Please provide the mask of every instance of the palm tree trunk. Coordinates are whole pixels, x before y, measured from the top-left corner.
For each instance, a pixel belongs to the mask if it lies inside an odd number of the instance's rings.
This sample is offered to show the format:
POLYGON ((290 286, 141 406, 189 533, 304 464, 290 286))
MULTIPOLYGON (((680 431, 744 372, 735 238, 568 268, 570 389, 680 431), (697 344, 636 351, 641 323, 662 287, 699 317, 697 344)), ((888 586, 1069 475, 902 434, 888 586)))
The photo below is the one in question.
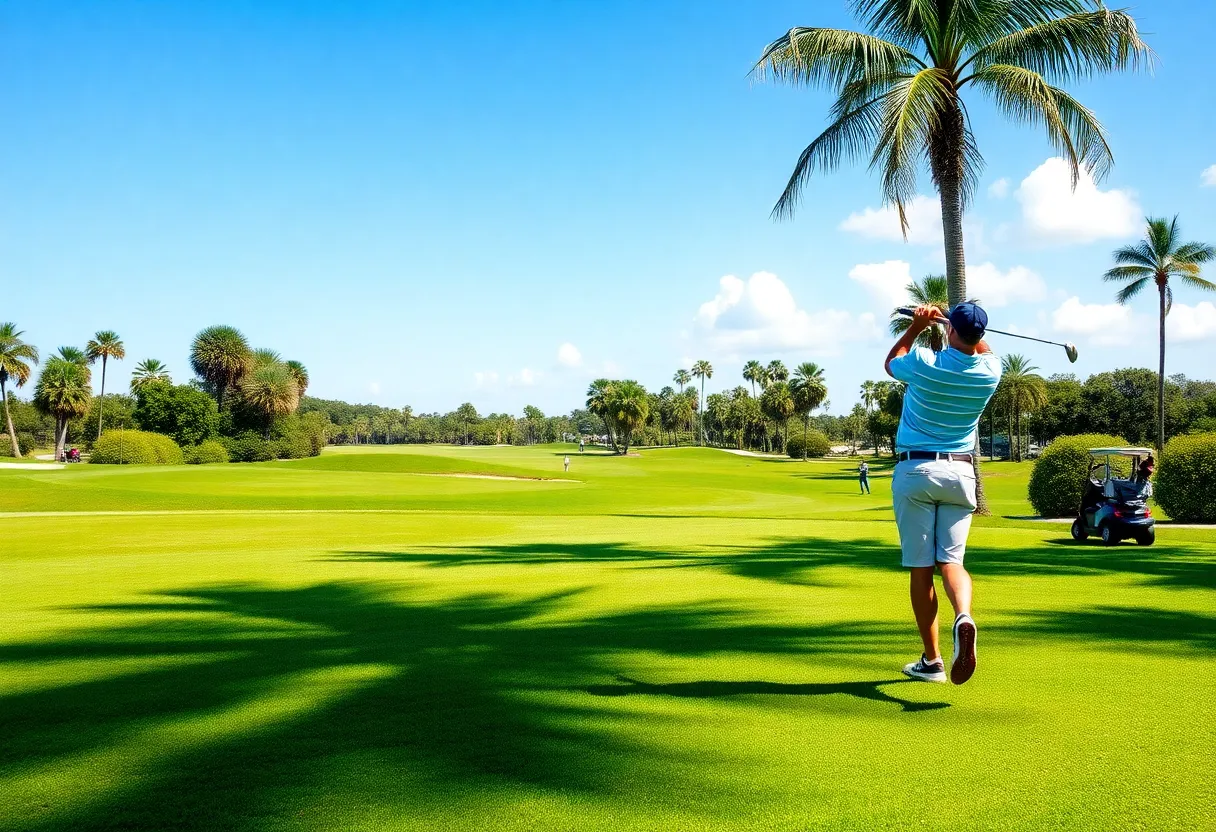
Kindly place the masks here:
POLYGON ((1164 406, 1165 357, 1166 349, 1165 331, 1166 315, 1166 283, 1162 282, 1159 287, 1159 369, 1157 405, 1158 425, 1158 453, 1164 448, 1165 440, 1164 406))
POLYGON ((68 419, 56 416, 54 457, 57 462, 61 460, 66 442, 67 420, 68 419))
POLYGON ((21 458, 21 453, 11 416, 4 379, 0 376, 0 397, 3 401, 7 430, 11 443, 14 458, 21 458))
POLYGON ((1016 460, 1019 464, 1022 460, 1022 450, 1021 446, 1022 430, 1021 422, 1022 420, 1022 414, 1019 401, 1015 416, 1016 420, 1017 446, 1016 460))
POLYGON ((808 460, 807 445, 807 438, 809 426, 809 410, 804 416, 804 434, 803 457, 804 462, 808 460))
POLYGON ((703 447, 705 443, 704 424, 703 420, 704 412, 704 375, 701 378, 701 398, 698 410, 699 440, 699 444, 703 447))
POLYGON ((99 411, 98 418, 98 428, 97 437, 100 438, 102 433, 104 404, 107 356, 103 354, 102 359, 103 363, 101 381, 101 387, 100 396, 98 400, 98 407, 99 411))

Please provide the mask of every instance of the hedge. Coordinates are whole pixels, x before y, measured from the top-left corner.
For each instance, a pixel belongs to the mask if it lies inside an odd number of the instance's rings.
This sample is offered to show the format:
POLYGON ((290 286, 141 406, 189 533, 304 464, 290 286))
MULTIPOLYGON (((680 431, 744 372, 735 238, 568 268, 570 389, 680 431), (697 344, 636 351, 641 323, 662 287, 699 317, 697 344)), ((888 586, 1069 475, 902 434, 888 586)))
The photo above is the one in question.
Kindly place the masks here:
POLYGON ((230 461, 235 462, 250 462, 267 461, 275 458, 274 451, 270 442, 264 439, 262 435, 252 431, 248 431, 236 437, 225 437, 222 442, 229 455, 230 461))
POLYGON ((106 430, 94 445, 89 463, 100 464, 181 464, 185 461, 182 450, 170 437, 143 430, 106 430))
POLYGON ((1216 433, 1180 435, 1168 441, 1161 455, 1155 476, 1154 494, 1158 503, 1172 519, 1179 521, 1211 523, 1216 521, 1216 433))
MULTIPOLYGON (((811 429, 806 433, 807 458, 820 458, 825 456, 830 452, 831 446, 830 440, 819 430, 811 429)), ((804 441, 802 432, 794 429, 786 444, 786 451, 791 458, 798 459, 803 459, 803 445, 804 441)))
POLYGON ((183 448, 183 452, 186 464, 208 464, 227 463, 229 459, 228 451, 219 441, 209 440, 196 445, 183 448))
MULTIPOLYGON (((1090 462, 1089 448, 1127 445, 1126 441, 1118 437, 1102 434, 1083 434, 1059 437, 1046 447, 1035 464, 1029 483, 1029 499, 1035 510, 1041 517, 1066 517, 1077 514, 1090 462)), ((1119 474, 1126 475, 1130 470, 1130 460, 1122 459, 1117 464, 1119 474)))

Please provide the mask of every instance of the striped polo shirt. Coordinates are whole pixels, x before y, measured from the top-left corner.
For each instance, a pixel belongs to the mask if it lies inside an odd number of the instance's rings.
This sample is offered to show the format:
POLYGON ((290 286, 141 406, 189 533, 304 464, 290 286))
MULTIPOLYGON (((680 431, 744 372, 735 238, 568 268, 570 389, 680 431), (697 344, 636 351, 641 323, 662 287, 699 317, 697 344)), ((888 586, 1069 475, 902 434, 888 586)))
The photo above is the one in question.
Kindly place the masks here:
POLYGON ((996 390, 1001 374, 1000 359, 992 352, 968 355, 951 347, 941 352, 919 347, 890 362, 890 372, 897 379, 906 383, 902 415, 896 437, 896 451, 928 451, 958 453, 971 452, 975 446, 977 427, 982 412, 996 390))

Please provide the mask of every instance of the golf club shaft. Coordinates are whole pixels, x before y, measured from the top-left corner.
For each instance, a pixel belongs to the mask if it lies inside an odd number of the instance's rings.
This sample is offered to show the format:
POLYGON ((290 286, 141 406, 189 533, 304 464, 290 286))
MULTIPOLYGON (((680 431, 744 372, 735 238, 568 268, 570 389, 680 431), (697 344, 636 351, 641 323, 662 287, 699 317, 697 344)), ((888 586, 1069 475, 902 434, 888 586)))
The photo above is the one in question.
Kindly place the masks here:
MULTIPOLYGON (((1067 349, 1069 345, 1061 342, 1057 342, 1026 335, 1013 333, 992 328, 986 328, 986 333, 994 333, 1012 337, 1024 339, 1061 347, 1067 349)), ((908 317, 913 317, 914 310, 910 307, 902 307, 896 311, 908 317)), ((949 324, 948 319, 940 316, 934 319, 934 323, 949 324)))

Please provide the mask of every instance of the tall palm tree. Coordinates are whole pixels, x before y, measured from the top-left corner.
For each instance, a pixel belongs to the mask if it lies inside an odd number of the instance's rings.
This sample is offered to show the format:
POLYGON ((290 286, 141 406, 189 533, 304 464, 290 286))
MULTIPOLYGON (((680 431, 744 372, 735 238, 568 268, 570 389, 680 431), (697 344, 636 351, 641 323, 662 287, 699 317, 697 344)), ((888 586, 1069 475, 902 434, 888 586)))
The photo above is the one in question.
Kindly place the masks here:
POLYGON ((865 160, 880 173, 883 203, 894 205, 906 234, 906 205, 916 196, 919 176, 926 165, 940 197, 950 306, 967 297, 962 216, 977 183, 983 162, 962 95, 970 87, 985 95, 1001 113, 1017 123, 1040 127, 1071 168, 1074 186, 1085 168, 1102 178, 1114 161, 1102 127, 1092 112, 1056 85, 1101 73, 1149 65, 1153 54, 1139 36, 1134 19, 1125 12, 1108 9, 1098 0, 852 0, 851 7, 870 33, 821 28, 794 28, 768 46, 752 71, 757 77, 791 84, 831 88, 836 95, 829 126, 804 149, 773 212, 775 216, 791 216, 812 173, 835 170, 843 160, 865 160))
POLYGON ((608 404, 609 419, 616 427, 620 445, 619 453, 627 454, 634 431, 644 427, 647 422, 649 414, 649 397, 644 387, 636 381, 630 380, 611 382, 609 387, 608 404))
POLYGON ((89 340, 86 345, 86 354, 91 364, 100 358, 102 366, 100 398, 98 402, 98 438, 102 434, 105 387, 107 363, 108 359, 121 360, 125 358, 125 347, 116 332, 106 330, 97 332, 94 338, 89 340))
POLYGON ((55 459, 60 459, 63 453, 69 419, 82 417, 87 412, 92 396, 90 386, 90 375, 85 364, 67 360, 60 356, 54 356, 45 364, 36 385, 33 400, 37 409, 55 418, 55 459))
POLYGON ((240 389, 243 400, 266 417, 265 438, 269 439, 272 425, 275 418, 289 414, 295 411, 299 403, 299 389, 295 380, 286 366, 281 362, 266 362, 256 364, 241 378, 240 389))
POLYGON ((300 361, 294 360, 289 360, 284 363, 295 380, 299 389, 300 398, 303 398, 309 385, 309 375, 306 367, 300 361))
POLYGON ((700 380, 700 394, 698 410, 699 444, 703 446, 705 443, 704 420, 704 383, 707 378, 712 378, 713 372, 713 367, 708 361, 700 360, 694 363, 691 372, 692 376, 700 380))
POLYGON ((763 386, 766 375, 766 371, 763 365, 757 360, 750 360, 745 364, 742 374, 743 378, 751 383, 752 387, 752 396, 756 397, 756 384, 759 383, 763 386))
POLYGON ((131 394, 136 394, 147 385, 156 382, 171 382, 170 370, 163 362, 153 358, 144 360, 135 366, 130 383, 131 394))
POLYGON ((1152 282, 1158 289, 1159 327, 1159 364, 1157 418, 1157 443, 1159 449, 1165 446, 1164 406, 1166 337, 1165 322, 1174 300, 1170 279, 1175 277, 1185 285, 1211 291, 1216 289, 1216 284, 1201 277, 1201 265, 1216 259, 1216 247, 1198 242, 1180 243, 1177 214, 1170 222, 1163 218, 1147 218, 1146 238, 1136 244, 1123 247, 1112 253, 1117 265, 1105 273, 1104 280, 1128 283, 1116 295, 1117 302, 1124 305, 1152 282))
POLYGON ((773 382, 784 382, 789 380, 790 375, 788 370, 782 361, 778 359, 774 359, 769 363, 765 369, 766 384, 773 382))
MULTIPOLYGON (((928 275, 918 280, 914 280, 906 286, 910 305, 915 306, 925 305, 935 307, 945 316, 950 308, 947 277, 943 275, 928 275)), ((946 348, 947 338, 944 326, 940 324, 931 324, 915 339, 918 345, 940 352, 946 348)), ((891 314, 889 328, 892 335, 900 336, 911 326, 911 319, 894 310, 891 314)))
POLYGON ((798 365, 795 369, 790 385, 796 412, 802 413, 804 428, 803 461, 807 460, 806 438, 809 432, 809 419, 813 410, 823 404, 827 397, 828 392, 824 379, 824 370, 812 362, 805 362, 798 365))
POLYGON ((252 363, 253 354, 244 335, 234 327, 219 325, 206 328, 196 335, 192 345, 190 359, 192 370, 214 388, 218 406, 222 411, 227 390, 240 382, 252 363))
POLYGON ((609 400, 612 393, 612 382, 604 378, 594 380, 590 385, 587 392, 586 407, 588 411, 597 416, 603 421, 608 432, 610 442, 615 452, 616 442, 613 425, 611 421, 609 400))
POLYGON ((1011 458, 1017 462, 1022 462, 1021 445, 1021 420, 1024 412, 1035 411, 1044 406, 1047 400, 1047 389, 1045 380, 1035 372, 1039 369, 1031 364, 1026 358, 1019 354, 1008 354, 1002 357, 1002 396, 1009 415, 1010 425, 1011 458))
POLYGON ((871 380, 865 380, 860 387, 860 398, 867 417, 868 417, 871 408, 878 400, 878 382, 871 380))
POLYGON ((13 322, 0 323, 0 397, 3 401, 7 431, 9 436, 14 457, 21 458, 21 451, 12 420, 7 393, 7 384, 11 379, 17 388, 24 386, 29 380, 31 373, 31 364, 38 364, 39 354, 35 347, 22 341, 21 337, 24 333, 18 330, 13 322))
POLYGON ((57 352, 51 357, 86 368, 86 375, 91 381, 91 372, 87 369, 90 362, 88 357, 85 351, 75 346, 61 346, 57 352))
POLYGON ((692 376, 687 369, 679 369, 673 377, 673 382, 677 384, 679 388, 679 392, 682 394, 686 385, 690 383, 692 379, 692 376))

